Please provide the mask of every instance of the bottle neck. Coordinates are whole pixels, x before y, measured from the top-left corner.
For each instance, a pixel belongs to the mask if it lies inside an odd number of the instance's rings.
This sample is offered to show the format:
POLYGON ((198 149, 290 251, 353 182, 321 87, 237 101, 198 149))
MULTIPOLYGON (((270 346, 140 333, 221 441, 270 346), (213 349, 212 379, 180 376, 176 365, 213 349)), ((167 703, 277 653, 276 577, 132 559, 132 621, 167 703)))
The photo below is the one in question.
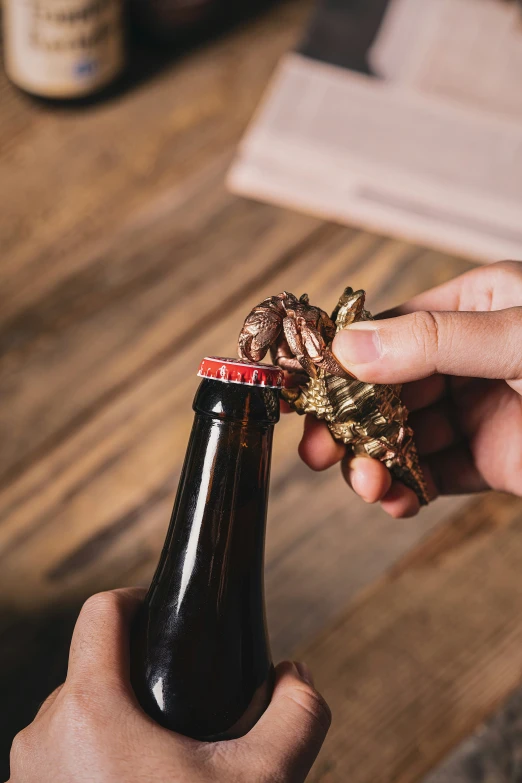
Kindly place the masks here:
POLYGON ((177 612, 192 613, 190 606, 194 602, 194 614, 200 616, 201 589, 222 601, 235 600, 254 572, 261 573, 263 564, 264 542, 273 431, 273 427, 279 416, 278 393, 273 389, 227 384, 212 380, 202 380, 194 401, 195 417, 167 538, 159 567, 154 581, 158 582, 169 571, 172 608, 177 612))
POLYGON ((246 426, 251 427, 266 425, 274 425, 279 419, 279 399, 278 392, 273 388, 221 382, 216 380, 205 379, 201 383, 196 394, 193 405, 194 411, 198 414, 230 423, 236 423, 240 422, 246 426))

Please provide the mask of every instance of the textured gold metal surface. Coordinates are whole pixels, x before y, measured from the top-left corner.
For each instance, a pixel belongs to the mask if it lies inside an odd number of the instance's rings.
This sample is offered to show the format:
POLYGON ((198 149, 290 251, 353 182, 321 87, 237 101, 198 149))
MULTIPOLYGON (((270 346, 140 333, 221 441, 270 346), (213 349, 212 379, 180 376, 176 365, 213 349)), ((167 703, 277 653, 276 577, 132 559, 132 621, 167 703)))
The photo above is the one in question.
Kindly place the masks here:
POLYGON ((298 414, 309 413, 326 422, 334 438, 346 444, 356 456, 366 456, 377 459, 385 464, 393 476, 415 491, 422 505, 428 503, 427 487, 420 467, 412 430, 407 423, 408 412, 400 398, 400 386, 395 386, 364 383, 349 375, 338 363, 331 351, 331 343, 336 332, 356 321, 373 319, 371 315, 364 307, 365 291, 346 288, 330 318, 324 311, 310 305, 306 294, 299 299, 286 292, 267 299, 254 308, 247 318, 239 336, 238 347, 240 357, 256 361, 262 359, 270 347, 274 362, 290 373, 307 372, 308 380, 295 388, 283 389, 282 396, 298 414))

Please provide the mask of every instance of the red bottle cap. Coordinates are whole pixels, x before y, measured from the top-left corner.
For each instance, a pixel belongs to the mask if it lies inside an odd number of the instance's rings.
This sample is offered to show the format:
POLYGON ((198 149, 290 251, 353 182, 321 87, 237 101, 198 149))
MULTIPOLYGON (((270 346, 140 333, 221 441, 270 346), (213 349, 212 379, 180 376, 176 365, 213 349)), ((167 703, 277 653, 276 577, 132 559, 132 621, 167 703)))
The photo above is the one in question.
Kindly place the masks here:
POLYGON ((217 357, 205 357, 201 363, 198 376, 230 383, 235 383, 273 388, 283 388, 283 371, 276 366, 236 359, 217 357))

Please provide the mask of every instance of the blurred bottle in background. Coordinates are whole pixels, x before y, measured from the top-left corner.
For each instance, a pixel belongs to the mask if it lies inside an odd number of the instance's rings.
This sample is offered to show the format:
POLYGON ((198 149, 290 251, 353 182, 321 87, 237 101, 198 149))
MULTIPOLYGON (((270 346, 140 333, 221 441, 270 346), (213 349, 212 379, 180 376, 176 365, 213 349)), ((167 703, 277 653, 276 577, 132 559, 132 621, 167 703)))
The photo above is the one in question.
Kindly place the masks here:
POLYGON ((13 83, 31 94, 50 99, 73 99, 87 97, 101 90, 114 80, 123 70, 125 57, 124 38, 123 0, 4 0, 4 43, 6 72, 13 83))

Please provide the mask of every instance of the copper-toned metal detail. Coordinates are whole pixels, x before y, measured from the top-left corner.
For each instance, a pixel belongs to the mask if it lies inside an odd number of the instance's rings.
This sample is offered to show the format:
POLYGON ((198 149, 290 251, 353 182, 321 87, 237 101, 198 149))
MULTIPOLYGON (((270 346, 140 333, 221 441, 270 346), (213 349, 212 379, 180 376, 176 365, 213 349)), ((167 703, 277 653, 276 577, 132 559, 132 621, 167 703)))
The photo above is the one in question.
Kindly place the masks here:
POLYGON ((346 288, 330 318, 323 310, 310 305, 306 293, 298 299, 287 291, 266 299, 253 309, 246 319, 238 339, 238 351, 241 358, 256 361, 262 360, 270 348, 273 363, 290 373, 302 376, 304 370, 309 379, 295 388, 282 389, 282 397, 300 414, 308 413, 325 420, 334 438, 343 442, 358 456, 367 456, 381 460, 395 477, 414 490, 423 505, 428 503, 428 492, 419 462, 412 429, 407 424, 408 411, 400 399, 400 385, 383 385, 364 383, 351 376, 336 360, 331 350, 331 344, 336 332, 356 321, 371 320, 373 316, 364 308, 365 292, 346 288))

